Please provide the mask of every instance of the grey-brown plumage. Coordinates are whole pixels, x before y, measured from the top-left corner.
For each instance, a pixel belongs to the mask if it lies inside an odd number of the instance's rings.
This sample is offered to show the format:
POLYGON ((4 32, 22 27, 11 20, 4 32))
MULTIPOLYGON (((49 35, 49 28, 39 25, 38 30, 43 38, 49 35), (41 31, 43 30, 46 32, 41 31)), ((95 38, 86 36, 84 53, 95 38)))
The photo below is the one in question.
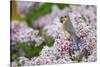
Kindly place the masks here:
POLYGON ((79 38, 76 34, 75 31, 75 27, 74 29, 72 22, 71 24, 69 16, 63 16, 65 17, 61 17, 61 23, 63 24, 63 28, 65 32, 67 31, 71 36, 71 38, 73 42, 72 45, 73 43, 73 49, 75 50, 79 50, 80 49, 79 46, 80 39, 79 38))

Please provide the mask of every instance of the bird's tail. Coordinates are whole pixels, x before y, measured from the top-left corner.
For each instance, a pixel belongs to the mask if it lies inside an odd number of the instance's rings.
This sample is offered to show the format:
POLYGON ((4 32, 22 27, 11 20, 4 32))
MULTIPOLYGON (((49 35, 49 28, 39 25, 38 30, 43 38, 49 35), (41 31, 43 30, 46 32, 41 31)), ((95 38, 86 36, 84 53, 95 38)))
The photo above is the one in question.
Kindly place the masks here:
POLYGON ((80 40, 78 36, 74 34, 75 35, 72 35, 73 47, 74 50, 80 50, 79 44, 80 40))

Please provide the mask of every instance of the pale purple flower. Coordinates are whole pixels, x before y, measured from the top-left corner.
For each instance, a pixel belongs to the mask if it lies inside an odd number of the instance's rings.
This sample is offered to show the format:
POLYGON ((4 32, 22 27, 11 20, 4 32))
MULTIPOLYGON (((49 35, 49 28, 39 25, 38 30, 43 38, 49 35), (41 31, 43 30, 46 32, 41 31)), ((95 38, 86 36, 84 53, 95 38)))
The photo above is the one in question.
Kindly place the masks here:
POLYGON ((26 43, 34 41, 37 43, 34 45, 39 46, 44 40, 42 37, 38 36, 38 32, 40 32, 38 30, 34 30, 34 29, 28 27, 25 23, 26 22, 15 23, 19 21, 14 22, 16 21, 14 21, 12 22, 11 33, 11 40, 12 42, 10 43, 15 44, 18 42, 28 42, 26 43))

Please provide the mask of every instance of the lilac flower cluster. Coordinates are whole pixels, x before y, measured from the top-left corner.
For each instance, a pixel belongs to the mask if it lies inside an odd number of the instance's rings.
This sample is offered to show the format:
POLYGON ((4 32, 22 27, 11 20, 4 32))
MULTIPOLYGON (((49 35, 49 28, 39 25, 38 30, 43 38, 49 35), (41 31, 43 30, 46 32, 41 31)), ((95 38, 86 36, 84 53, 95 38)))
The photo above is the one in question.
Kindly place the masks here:
MULTIPOLYGON (((28 58, 24 57, 19 57, 19 59, 18 63, 19 63, 23 66, 41 65, 50 64, 58 64, 71 63, 76 62, 78 61, 73 61, 70 56, 68 51, 72 46, 72 41, 68 38, 69 34, 65 34, 63 30, 62 29, 62 24, 60 22, 60 17, 65 14, 65 15, 69 15, 71 21, 74 27, 76 32, 75 32, 80 39, 80 51, 76 51, 74 55, 73 53, 73 56, 77 57, 81 55, 84 51, 88 51, 89 53, 88 58, 83 57, 81 61, 81 62, 85 61, 86 62, 92 61, 96 61, 97 58, 96 57, 96 26, 96 7, 91 5, 92 6, 81 5, 83 6, 77 5, 70 5, 70 7, 62 10, 56 7, 58 6, 53 6, 54 9, 53 9, 51 14, 47 14, 47 15, 42 17, 35 21, 33 25, 38 26, 43 28, 43 30, 47 29, 46 35, 48 36, 52 36, 55 40, 55 41, 52 47, 44 46, 42 51, 41 52, 40 56, 31 58, 30 61, 28 58), (23 63, 24 60, 24 65, 23 63)), ((37 43, 41 43, 42 40, 43 42, 43 38, 38 36, 38 30, 30 29, 32 28, 27 27, 27 25, 23 23, 12 23, 12 29, 11 27, 12 33, 12 44, 16 44, 17 41, 26 42, 34 41, 34 39, 37 43)), ((15 67, 17 63, 15 60, 12 64, 13 64, 15 67)))
MULTIPOLYGON (((76 30, 77 35, 80 37, 80 45, 81 51, 85 48, 89 51, 92 56, 92 53, 97 51, 93 51, 96 50, 96 10, 95 12, 96 8, 95 6, 88 7, 90 6, 77 6, 79 7, 75 6, 72 5, 72 11, 74 12, 69 13, 69 14, 71 21, 73 24, 76 30), (77 8, 77 12, 76 10, 77 8), (82 7, 84 8, 81 8, 82 7)), ((95 59, 96 54, 96 52, 94 57, 95 59)))
POLYGON ((42 37, 38 36, 38 32, 40 32, 38 30, 34 30, 34 29, 28 27, 25 23, 26 22, 21 22, 19 23, 18 21, 14 21, 12 22, 11 31, 11 41, 12 45, 14 45, 18 42, 30 42, 35 41, 36 42, 36 46, 40 45, 43 41, 44 39, 42 37))

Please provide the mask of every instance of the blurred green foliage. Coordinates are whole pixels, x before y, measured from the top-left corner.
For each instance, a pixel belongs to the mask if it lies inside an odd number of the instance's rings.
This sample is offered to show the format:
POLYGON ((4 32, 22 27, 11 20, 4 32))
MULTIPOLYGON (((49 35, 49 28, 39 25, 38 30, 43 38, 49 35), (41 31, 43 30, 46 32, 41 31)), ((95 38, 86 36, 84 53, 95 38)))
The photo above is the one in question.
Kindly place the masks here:
POLYGON ((44 41, 40 46, 35 47, 35 42, 31 42, 30 44, 26 43, 19 43, 17 44, 17 48, 21 48, 24 52, 26 57, 30 59, 35 56, 39 56, 42 49, 45 44, 44 45, 44 41))
POLYGON ((32 21, 43 15, 47 14, 47 13, 51 12, 51 4, 46 4, 48 3, 44 4, 40 7, 35 8, 31 11, 33 12, 28 13, 26 16, 26 20, 28 24, 28 25, 32 27, 32 21))
POLYGON ((50 36, 46 36, 47 29, 43 30, 40 30, 38 35, 44 38, 45 40, 45 42, 48 47, 52 47, 54 42, 54 38, 50 36))
POLYGON ((38 35, 44 38, 46 34, 47 30, 48 29, 42 30, 44 29, 39 29, 39 31, 38 35))
POLYGON ((63 9, 65 7, 69 7, 69 4, 65 4, 55 3, 44 3, 44 4, 40 6, 33 9, 32 10, 31 12, 27 14, 25 18, 27 22, 28 26, 32 27, 32 22, 38 18, 51 12, 52 11, 52 7, 53 5, 57 5, 60 9, 63 9))
POLYGON ((11 52, 11 61, 16 60, 18 58, 18 54, 13 52, 12 54, 11 52))
POLYGON ((49 36, 46 38, 46 42, 48 47, 52 47, 54 43, 54 41, 53 37, 49 36))
MULTIPOLYGON (((52 47, 54 43, 54 41, 53 37, 49 36, 46 36, 47 29, 46 31, 46 29, 44 30, 41 29, 38 34, 38 36, 40 36, 44 38, 44 41, 40 44, 38 45, 40 46, 35 46, 36 42, 32 41, 34 42, 27 42, 29 43, 23 42, 18 42, 16 45, 17 50, 18 49, 22 49, 25 55, 25 57, 29 58, 30 60, 32 57, 39 56, 44 46, 52 47)), ((11 57, 12 62, 13 60, 17 60, 19 56, 20 57, 19 53, 18 55, 19 52, 15 53, 17 52, 13 52, 12 50, 11 57)))
MULTIPOLYGON (((30 59, 35 56, 39 56, 41 51, 42 51, 43 47, 46 45, 49 47, 53 46, 54 40, 53 38, 49 36, 50 37, 45 38, 48 40, 46 40, 39 45, 40 46, 35 46, 35 42, 25 43, 20 43, 22 42, 17 43, 17 48, 18 48, 22 49, 25 54, 25 58, 26 57, 30 59)), ((12 56, 14 57, 15 60, 16 58, 16 56, 12 56)))

